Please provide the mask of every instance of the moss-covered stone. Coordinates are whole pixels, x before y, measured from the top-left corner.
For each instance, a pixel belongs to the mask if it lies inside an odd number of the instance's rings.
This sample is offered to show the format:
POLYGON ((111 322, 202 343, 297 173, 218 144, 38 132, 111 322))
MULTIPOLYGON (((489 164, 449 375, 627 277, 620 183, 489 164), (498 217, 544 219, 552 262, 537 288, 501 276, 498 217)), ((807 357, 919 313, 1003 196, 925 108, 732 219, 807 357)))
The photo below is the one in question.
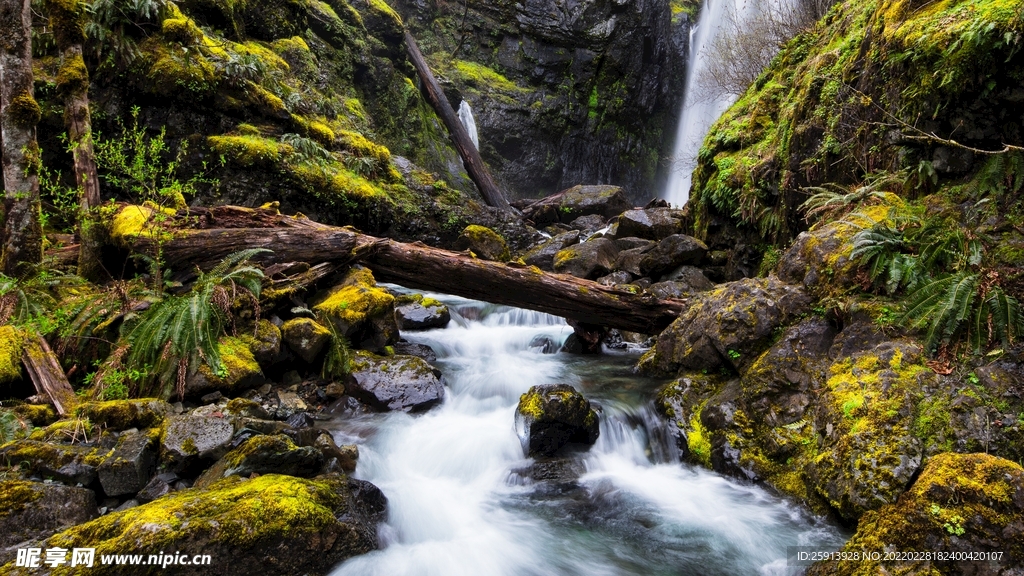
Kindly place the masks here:
POLYGON ((478 257, 487 260, 506 262, 512 258, 504 237, 488 227, 477 225, 470 225, 463 230, 456 242, 455 247, 460 250, 469 250, 478 257))
POLYGON ((31 421, 34 426, 46 426, 56 421, 59 417, 53 406, 48 404, 19 404, 11 409, 21 417, 31 421))
POLYGON ((353 268, 346 275, 340 284, 317 296, 315 300, 314 311, 333 324, 335 331, 346 338, 355 346, 378 350, 397 341, 398 331, 394 316, 394 297, 384 289, 377 286, 371 272, 364 268, 353 268))
POLYGON ((1021 523, 1024 511, 1024 469, 1011 461, 984 454, 959 454, 945 453, 933 457, 909 490, 896 501, 864 515, 859 522, 857 532, 844 546, 843 551, 879 554, 859 561, 835 561, 819 563, 808 570, 808 576, 849 576, 887 573, 892 574, 930 576, 972 573, 982 565, 991 573, 1009 573, 1024 563, 1024 527, 1021 523), (968 554, 986 554, 981 561, 971 559, 947 561, 913 558, 888 558, 886 553, 925 552, 929 553, 968 554))
POLYGON ((599 420, 589 401, 572 386, 563 384, 534 386, 520 397, 516 412, 516 429, 527 455, 552 455, 569 443, 593 444, 599 436, 599 420))
POLYGON ((76 414, 89 420, 94 424, 115 430, 124 430, 135 427, 140 429, 158 427, 162 424, 164 419, 172 413, 173 409, 167 402, 159 399, 130 399, 101 402, 88 402, 79 405, 76 410, 76 414))
POLYGON ((225 135, 207 137, 207 144, 213 152, 242 167, 265 166, 273 166, 281 162, 282 158, 292 153, 292 147, 279 143, 275 140, 257 135, 242 135, 238 136, 225 135))
POLYGON ((0 464, 11 467, 21 467, 36 474, 57 479, 72 484, 90 485, 97 479, 96 468, 111 450, 97 446, 65 445, 47 441, 38 441, 25 439, 6 444, 0 450, 0 464))
POLYGON ((276 435, 256 435, 237 448, 227 454, 197 479, 195 486, 201 488, 206 487, 223 478, 235 475, 245 477, 253 475, 276 474, 309 478, 319 473, 324 462, 324 455, 317 449, 309 446, 297 447, 288 436, 276 435))
POLYGON ((22 371, 21 361, 24 342, 24 336, 19 329, 11 325, 0 326, 0 384, 5 384, 20 379, 22 371))
POLYGON ((314 362, 331 339, 331 333, 329 329, 310 318, 299 317, 286 321, 281 329, 283 339, 290 349, 306 362, 314 362))
POLYGON ((58 421, 42 429, 34 430, 29 437, 32 440, 41 441, 68 442, 72 443, 85 441, 91 438, 94 432, 94 424, 87 418, 83 418, 78 417, 58 421))
POLYGON ((28 547, 29 543, 37 543, 58 531, 95 518, 98 512, 94 493, 87 488, 65 486, 58 483, 46 483, 15 480, 0 481, 0 566, 16 560, 17 548, 28 547))
POLYGON ((241 338, 229 336, 219 338, 217 345, 223 371, 217 374, 204 362, 196 373, 186 380, 186 395, 198 396, 217 390, 230 395, 236 394, 246 389, 262 384, 265 380, 263 372, 247 343, 241 338))

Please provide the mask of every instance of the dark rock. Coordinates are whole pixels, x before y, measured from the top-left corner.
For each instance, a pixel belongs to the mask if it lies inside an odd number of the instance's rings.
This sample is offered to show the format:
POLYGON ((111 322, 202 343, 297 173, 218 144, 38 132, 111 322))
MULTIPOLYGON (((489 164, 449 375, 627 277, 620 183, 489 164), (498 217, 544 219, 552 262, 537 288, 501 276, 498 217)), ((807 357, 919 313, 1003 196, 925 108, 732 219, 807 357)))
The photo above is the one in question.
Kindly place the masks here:
POLYGON ((113 510, 115 512, 119 512, 133 508, 139 506, 140 502, 135 498, 127 500, 113 510))
POLYGON ((56 532, 65 528, 86 522, 99 516, 94 491, 85 488, 71 487, 56 483, 41 483, 18 480, 0 481, 0 565, 15 561, 17 554, 17 549, 32 546, 56 532))
POLYGON ((444 386, 440 373, 421 358, 410 356, 379 357, 365 352, 357 352, 353 360, 351 378, 348 387, 348 393, 378 410, 396 410, 414 412, 428 409, 441 401, 444 395, 444 386))
POLYGON ((165 401, 154 399, 134 399, 132 400, 119 400, 103 402, 88 402, 79 404, 76 410, 77 414, 84 418, 88 418, 93 425, 101 425, 112 430, 125 430, 131 428, 141 429, 160 426, 165 417, 173 413, 173 407, 165 401))
POLYGON ((576 459, 557 457, 537 457, 529 465, 514 469, 510 472, 520 478, 537 483, 552 483, 569 487, 575 487, 579 477, 586 473, 586 468, 584 464, 576 459))
POLYGON ((244 339, 246 339, 253 354, 257 361, 262 365, 269 365, 275 361, 279 356, 281 351, 282 337, 282 333, 280 328, 269 320, 261 319, 256 322, 253 333, 244 334, 244 339))
POLYGON ((655 245, 652 241, 651 243, 619 252, 614 267, 618 270, 625 271, 636 277, 640 277, 644 276, 640 264, 647 252, 653 249, 655 245))
POLYGON ((597 238, 565 249, 557 253, 554 259, 554 272, 559 273, 570 274, 577 277, 591 279, 607 274, 614 269, 618 251, 613 241, 603 238, 597 238))
POLYGON ((436 352, 428 345, 404 341, 400 341, 392 346, 396 355, 416 356, 424 360, 429 363, 434 363, 437 359, 436 352))
POLYGON ((571 227, 584 233, 593 233, 599 230, 605 226, 606 219, 604 216, 596 214, 582 216, 569 223, 571 227))
POLYGON ((655 246, 655 241, 636 237, 622 237, 615 239, 616 246, 622 251, 631 250, 638 248, 646 248, 655 246))
POLYGON ((200 402, 204 404, 210 404, 216 402, 224 397, 220 391, 215 391, 201 397, 200 402))
POLYGON ((700 269, 689 265, 683 265, 663 275, 659 280, 663 282, 668 281, 679 282, 687 284, 692 292, 701 292, 713 289, 715 285, 706 277, 700 269))
POLYGON ((8 466, 19 465, 31 472, 40 476, 54 479, 70 484, 90 485, 97 480, 96 468, 109 452, 109 448, 98 446, 66 445, 45 441, 22 439, 7 444, 0 448, 0 461, 8 466))
POLYGON ((224 412, 228 414, 241 417, 267 420, 272 418, 265 408, 253 400, 245 398, 236 398, 229 401, 224 408, 224 412))
POLYGON ((312 415, 307 412, 300 412, 293 415, 286 419, 286 424, 291 427, 296 429, 309 428, 315 425, 315 420, 312 415))
POLYGON ((569 223, 583 216, 597 215, 606 219, 617 215, 630 208, 631 204, 620 187, 607 185, 589 186, 578 185, 538 201, 525 207, 523 211, 525 217, 541 225, 554 222, 569 223))
POLYGON ((523 259, 529 265, 537 266, 543 270, 552 271, 555 255, 562 250, 578 243, 580 236, 579 231, 573 229, 573 231, 561 233, 551 238, 532 248, 524 254, 523 259))
POLYGON ((532 339, 528 345, 529 350, 536 350, 543 354, 555 354, 559 349, 559 345, 546 335, 537 335, 532 339))
POLYGON ((471 225, 466 227, 455 242, 455 249, 460 250, 469 250, 479 258, 487 260, 506 262, 511 258, 509 249, 504 238, 492 229, 478 225, 471 225))
POLYGON ((156 457, 150 445, 154 442, 148 434, 125 432, 120 438, 115 448, 103 461, 97 469, 99 480, 104 492, 109 496, 120 496, 137 493, 147 484, 154 470, 156 457))
POLYGON ((618 219, 617 237, 635 237, 659 241, 671 235, 677 234, 683 229, 683 223, 680 211, 669 208, 653 208, 651 209, 635 209, 624 212, 618 219))
POLYGON ((201 460, 215 459, 225 454, 234 435, 233 425, 228 419, 195 415, 181 415, 170 418, 165 432, 162 437, 160 458, 161 462, 167 469, 179 472, 190 469, 201 460))
POLYGON ((653 284, 646 290, 658 298, 683 298, 696 293, 688 284, 681 282, 667 281, 653 284))
POLYGON ((340 335, 346 338, 353 347, 370 350, 383 350, 385 346, 393 345, 398 339, 398 330, 394 312, 394 297, 383 288, 378 286, 369 270, 355 266, 348 272, 340 283, 329 290, 319 293, 314 299, 313 309, 333 324, 335 331, 340 335))
POLYGON ((441 302, 432 298, 426 298, 419 294, 413 294, 399 297, 396 301, 395 315, 400 330, 421 330, 446 327, 451 318, 448 307, 441 302))
POLYGON ((318 437, 314 443, 314 447, 321 451, 325 458, 335 460, 342 471, 349 474, 355 471, 359 454, 357 445, 349 445, 337 446, 330 434, 324 433, 318 437))
POLYGON ((315 361, 331 338, 330 330, 312 319, 308 318, 294 318, 284 323, 281 330, 283 340, 290 350, 305 362, 310 363, 315 361))
POLYGON ((612 286, 620 284, 627 284, 632 281, 633 277, 630 273, 622 270, 620 270, 596 279, 597 283, 607 286, 612 286))
POLYGON ((309 407, 302 398, 295 392, 288 390, 279 390, 276 392, 277 402, 273 409, 272 416, 279 419, 285 420, 297 413, 306 411, 309 407))
POLYGON ((178 480, 175 474, 172 480, 168 480, 162 475, 155 476, 136 494, 135 499, 139 502, 143 504, 150 502, 166 495, 173 491, 172 483, 178 480))
POLYGON ((288 437, 281 435, 259 435, 251 438, 238 448, 228 453, 205 472, 196 480, 195 487, 204 488, 221 479, 234 475, 248 477, 254 474, 283 474, 296 477, 308 478, 318 474, 324 462, 324 456, 317 448, 296 446, 288 437))
POLYGON ((699 263, 707 251, 707 245, 695 238, 680 234, 674 234, 663 239, 654 247, 646 253, 639 263, 641 276, 657 277, 682 265, 699 263))
POLYGON ((521 396, 516 412, 516 429, 525 452, 528 456, 539 455, 552 455, 569 443, 594 444, 599 434, 599 420, 589 401, 571 386, 562 384, 534 386, 526 393, 521 396))

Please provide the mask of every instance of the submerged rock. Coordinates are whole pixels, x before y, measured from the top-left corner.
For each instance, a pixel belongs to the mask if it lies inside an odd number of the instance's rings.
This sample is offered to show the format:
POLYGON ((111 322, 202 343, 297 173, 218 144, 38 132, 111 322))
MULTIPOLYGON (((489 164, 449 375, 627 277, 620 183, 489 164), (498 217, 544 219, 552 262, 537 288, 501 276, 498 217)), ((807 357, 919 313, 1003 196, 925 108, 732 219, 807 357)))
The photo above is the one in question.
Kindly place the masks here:
POLYGON ((361 351, 356 353, 352 363, 351 379, 348 385, 348 391, 350 395, 378 410, 394 410, 412 412, 427 410, 441 401, 444 395, 444 384, 440 372, 435 369, 422 359, 414 356, 399 356, 381 357, 361 351))
POLYGON ((864 515, 860 520, 856 534, 848 541, 842 551, 880 553, 880 558, 869 558, 859 562, 843 561, 820 562, 807 571, 808 576, 852 576, 862 574, 898 574, 912 576, 944 574, 966 574, 1016 576, 1024 562, 1024 469, 1011 461, 984 454, 963 454, 943 453, 932 458, 908 491, 896 501, 864 515), (889 551, 910 552, 985 554, 984 560, 969 559, 946 561, 910 558, 887 561, 884 554, 889 551))
POLYGON ((542 455, 551 456, 568 443, 593 444, 599 436, 599 419, 590 402, 570 385, 559 384, 534 386, 526 393, 521 396, 516 412, 516 429, 527 456, 542 455))
POLYGON ((92 490, 53 483, 42 483, 17 480, 0 481, 0 566, 16 559, 17 548, 29 547, 65 528, 86 522, 96 517, 98 513, 95 495, 92 490))
POLYGON ((505 240, 502 236, 493 230, 484 226, 476 225, 471 225, 466 227, 455 242, 455 249, 460 250, 469 250, 479 258, 487 260, 506 262, 511 258, 509 249, 505 240))
POLYGON ((421 330, 446 327, 451 318, 448 306, 435 299, 426 297, 420 294, 411 294, 398 297, 396 301, 395 315, 400 330, 421 330))

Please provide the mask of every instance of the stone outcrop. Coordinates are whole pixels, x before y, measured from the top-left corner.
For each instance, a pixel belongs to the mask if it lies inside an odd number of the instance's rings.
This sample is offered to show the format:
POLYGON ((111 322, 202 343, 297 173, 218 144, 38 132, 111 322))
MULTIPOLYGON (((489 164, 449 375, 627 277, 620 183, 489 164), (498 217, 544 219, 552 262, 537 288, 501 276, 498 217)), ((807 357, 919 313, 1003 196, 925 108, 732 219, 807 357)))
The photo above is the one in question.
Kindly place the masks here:
POLYGON ((521 396, 516 412, 516 429, 524 448, 524 452, 529 456, 539 455, 551 456, 570 443, 590 445, 595 442, 599 434, 599 421, 596 413, 587 399, 570 385, 559 384, 534 386, 526 393, 521 396))

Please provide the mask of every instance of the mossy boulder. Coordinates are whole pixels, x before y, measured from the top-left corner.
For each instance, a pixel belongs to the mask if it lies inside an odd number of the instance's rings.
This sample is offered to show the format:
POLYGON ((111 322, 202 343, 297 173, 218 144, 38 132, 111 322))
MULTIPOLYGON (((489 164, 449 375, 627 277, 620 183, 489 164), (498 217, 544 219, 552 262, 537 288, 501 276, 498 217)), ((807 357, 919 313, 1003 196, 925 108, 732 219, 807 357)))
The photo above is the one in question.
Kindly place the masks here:
POLYGON ((526 264, 537 267, 543 270, 553 271, 554 258, 558 252, 578 243, 580 236, 580 231, 576 230, 564 232, 542 242, 531 248, 523 255, 523 259, 526 264))
POLYGON ((101 463, 97 469, 99 480, 104 492, 107 496, 116 496, 133 495, 147 485, 154 471, 156 459, 157 436, 142 432, 128 431, 120 436, 114 449, 101 463))
POLYGON ((807 571, 808 576, 851 576, 865 574, 899 574, 907 576, 977 574, 1009 575, 1019 572, 1024 560, 1024 471, 1019 464, 986 454, 965 454, 943 453, 932 458, 910 488, 895 501, 865 514, 860 520, 857 531, 844 547, 842 551, 880 553, 880 558, 861 561, 835 561, 818 563, 807 571), (885 560, 888 551, 941 553, 990 554, 992 559, 940 561, 921 559, 885 560))
POLYGON ((113 430, 125 430, 131 428, 144 428, 159 427, 165 418, 173 413, 173 407, 163 400, 155 399, 131 399, 100 402, 88 402, 77 405, 76 415, 87 419, 95 425, 100 425, 113 430))
POLYGON ((360 351, 355 354, 352 362, 350 378, 346 388, 350 395, 378 410, 385 410, 415 412, 429 409, 440 402, 444 396, 444 381, 440 372, 421 358, 413 356, 398 356, 380 357, 367 352, 360 351))
POLYGON ((527 392, 521 396, 516 411, 515 420, 516 430, 527 456, 551 456, 570 443, 590 445, 596 441, 599 435, 599 418, 589 401, 572 386, 564 384, 534 386, 527 392))
POLYGON ((228 452, 235 430, 231 421, 225 418, 195 414, 170 417, 166 422, 161 435, 160 460, 163 467, 182 473, 194 472, 202 464, 218 459, 228 452))
POLYGON ((17 415, 32 422, 36 426, 46 426, 56 421, 59 417, 54 407, 49 404, 20 404, 11 408, 17 415))
POLYGON ((94 519, 98 514, 94 491, 85 488, 65 486, 57 483, 44 483, 16 480, 0 481, 0 565, 15 561, 17 549, 34 545, 58 531, 94 519))
POLYGON ((236 395, 250 388, 263 384, 266 380, 261 368, 247 342, 241 338, 230 336, 224 336, 219 339, 217 344, 223 371, 216 373, 205 363, 201 364, 198 370, 187 378, 185 388, 186 396, 197 397, 216 391, 231 396, 236 395))
POLYGON ((378 287, 370 271, 360 267, 355 267, 348 272, 339 284, 317 295, 314 299, 314 309, 323 319, 332 323, 336 332, 347 339, 353 346, 371 350, 381 350, 386 346, 393 344, 398 340, 398 329, 394 314, 394 297, 384 288, 378 287))
POLYGON ((206 487, 223 478, 234 475, 248 477, 252 475, 277 474, 308 478, 319 474, 324 463, 324 456, 318 449, 307 446, 300 447, 295 445, 291 439, 284 435, 255 435, 219 460, 196 480, 195 487, 206 487))
POLYGON ((582 216, 595 214, 606 218, 612 218, 631 208, 632 204, 626 196, 622 188, 608 185, 576 185, 571 188, 529 204, 523 210, 524 216, 539 225, 557 222, 569 223, 582 216))
POLYGON ((311 363, 315 361, 330 340, 331 336, 331 331, 311 318, 299 317, 286 321, 281 328, 282 337, 288 348, 306 362, 311 363))
POLYGON ((580 278, 593 279, 606 275, 615 269, 617 258, 620 252, 614 241, 604 238, 595 238, 585 242, 573 245, 558 252, 553 259, 553 269, 556 273, 569 274, 580 278))
MULTIPOLYGON (((274 474, 247 480, 233 476, 204 489, 188 489, 172 493, 153 502, 111 514, 64 531, 48 539, 43 547, 96 547, 96 555, 120 553, 127 550, 146 555, 178 550, 194 554, 210 554, 213 566, 175 566, 175 573, 196 576, 215 572, 222 575, 325 573, 345 559, 377 548, 376 525, 382 521, 386 508, 386 498, 371 484, 336 475, 309 480, 274 474)), ((97 574, 157 574, 161 567, 125 567, 105 566, 97 574)), ((63 566, 53 570, 51 574, 74 574, 79 569, 63 566)))
POLYGON ((450 311, 446 305, 435 299, 418 294, 411 294, 398 297, 395 310, 396 320, 401 330, 421 330, 445 327, 451 319, 450 311))
POLYGON ((683 214, 680 209, 663 208, 634 209, 623 212, 617 221, 616 238, 634 237, 659 241, 672 235, 680 233, 683 229, 683 214))
POLYGON ((469 250, 479 258, 487 260, 506 262, 511 258, 509 249, 505 240, 500 234, 487 227, 474 224, 466 227, 455 242, 455 249, 460 250, 469 250))
POLYGON ((248 346, 256 361, 263 367, 270 366, 278 357, 281 351, 282 335, 281 329, 269 320, 260 319, 255 324, 251 331, 247 331, 238 335, 248 346))
POLYGON ((0 329, 0 385, 21 379, 22 367, 21 361, 24 337, 19 329, 10 325, 2 325, 0 329))
POLYGON ((639 361, 641 369, 655 373, 672 374, 680 369, 697 370, 714 370, 723 367, 734 370, 741 370, 750 365, 770 343, 777 330, 809 310, 811 300, 802 287, 788 285, 774 277, 758 279, 745 279, 720 285, 714 289, 694 297, 686 311, 659 335, 655 347, 639 361))
POLYGON ((80 444, 70 445, 53 442, 22 439, 7 444, 0 448, 0 464, 9 467, 20 467, 34 474, 55 479, 71 485, 80 484, 87 487, 97 480, 96 468, 109 453, 111 449, 100 446, 89 446, 80 444))

